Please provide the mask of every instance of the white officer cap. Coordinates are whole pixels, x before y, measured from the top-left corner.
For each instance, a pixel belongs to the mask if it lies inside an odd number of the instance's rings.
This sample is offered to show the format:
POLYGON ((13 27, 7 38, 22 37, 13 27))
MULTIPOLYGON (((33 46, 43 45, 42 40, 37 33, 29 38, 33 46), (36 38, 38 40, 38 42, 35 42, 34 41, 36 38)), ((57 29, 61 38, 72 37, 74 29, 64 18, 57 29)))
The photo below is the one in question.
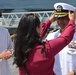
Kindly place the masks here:
POLYGON ((56 11, 56 13, 55 17, 63 17, 68 15, 68 11, 76 11, 76 8, 73 6, 69 4, 65 3, 56 3, 55 2, 54 7, 56 11))

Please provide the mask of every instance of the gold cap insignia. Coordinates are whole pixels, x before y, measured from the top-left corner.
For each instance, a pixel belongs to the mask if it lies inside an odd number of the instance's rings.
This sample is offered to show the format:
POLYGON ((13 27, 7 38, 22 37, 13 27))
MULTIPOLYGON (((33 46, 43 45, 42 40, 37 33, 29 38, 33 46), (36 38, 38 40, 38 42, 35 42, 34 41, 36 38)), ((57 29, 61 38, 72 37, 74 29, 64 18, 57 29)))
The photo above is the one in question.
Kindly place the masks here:
POLYGON ((59 11, 57 12, 62 11, 63 7, 60 5, 58 5, 56 11, 59 11))

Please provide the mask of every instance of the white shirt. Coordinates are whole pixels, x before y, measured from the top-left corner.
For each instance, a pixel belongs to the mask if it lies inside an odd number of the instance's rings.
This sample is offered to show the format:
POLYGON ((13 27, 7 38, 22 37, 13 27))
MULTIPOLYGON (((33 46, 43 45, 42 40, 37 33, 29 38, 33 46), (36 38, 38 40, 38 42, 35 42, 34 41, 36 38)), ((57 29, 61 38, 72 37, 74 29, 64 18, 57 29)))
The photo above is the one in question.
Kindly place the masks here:
MULTIPOLYGON (((12 43, 8 30, 2 27, 0 27, 0 54, 3 50, 10 49, 12 48, 12 43)), ((8 63, 8 60, 0 59, 0 75, 11 75, 11 70, 8 63)))
MULTIPOLYGON (((73 54, 69 51, 70 49, 68 45, 64 48, 62 48, 64 49, 60 51, 55 57, 54 71, 56 75, 65 75, 69 72, 74 70, 75 68, 76 70, 76 53, 74 54, 73 54)), ((60 30, 57 31, 52 33, 51 34, 50 32, 46 38, 47 40, 51 40, 58 37, 60 34, 60 30)), ((76 41, 76 33, 75 33, 73 38, 72 41, 76 41)))

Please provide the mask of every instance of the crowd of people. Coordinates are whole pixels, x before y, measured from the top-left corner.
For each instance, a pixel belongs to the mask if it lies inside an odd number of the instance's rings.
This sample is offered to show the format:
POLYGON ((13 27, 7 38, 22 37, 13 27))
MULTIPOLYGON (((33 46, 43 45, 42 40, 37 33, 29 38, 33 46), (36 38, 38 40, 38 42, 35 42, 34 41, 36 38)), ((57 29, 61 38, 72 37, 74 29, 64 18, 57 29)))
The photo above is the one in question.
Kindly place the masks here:
POLYGON ((53 14, 45 21, 42 24, 40 21, 37 15, 33 13, 28 14, 24 14, 20 20, 16 33, 14 36, 14 45, 12 44, 11 37, 13 37, 12 35, 10 38, 10 35, 7 29, 2 27, 0 27, 0 35, 1 33, 0 40, 0 71, 0 75, 12 75, 11 72, 10 65, 8 63, 8 59, 13 55, 14 58, 13 63, 14 64, 18 67, 19 75, 76 75, 76 42, 75 19, 75 14, 76 8, 73 6, 66 3, 55 3, 54 6, 55 10, 53 14), (53 22, 57 21, 55 22, 57 22, 59 30, 55 31, 56 32, 49 33, 45 39, 44 41, 43 39, 48 29, 52 23, 53 22), (14 52, 12 54, 12 50, 13 48, 14 52))

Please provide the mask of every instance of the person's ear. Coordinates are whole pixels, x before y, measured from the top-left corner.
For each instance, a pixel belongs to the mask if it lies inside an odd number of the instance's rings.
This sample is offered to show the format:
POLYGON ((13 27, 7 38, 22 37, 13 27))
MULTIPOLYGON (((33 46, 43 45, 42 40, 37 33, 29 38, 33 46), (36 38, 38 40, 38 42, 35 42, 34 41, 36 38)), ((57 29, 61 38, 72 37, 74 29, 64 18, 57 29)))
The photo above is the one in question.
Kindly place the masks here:
POLYGON ((37 25, 36 30, 39 35, 40 33, 41 32, 39 27, 37 25))
POLYGON ((39 27, 37 25, 36 29, 37 33, 39 31, 39 27))

